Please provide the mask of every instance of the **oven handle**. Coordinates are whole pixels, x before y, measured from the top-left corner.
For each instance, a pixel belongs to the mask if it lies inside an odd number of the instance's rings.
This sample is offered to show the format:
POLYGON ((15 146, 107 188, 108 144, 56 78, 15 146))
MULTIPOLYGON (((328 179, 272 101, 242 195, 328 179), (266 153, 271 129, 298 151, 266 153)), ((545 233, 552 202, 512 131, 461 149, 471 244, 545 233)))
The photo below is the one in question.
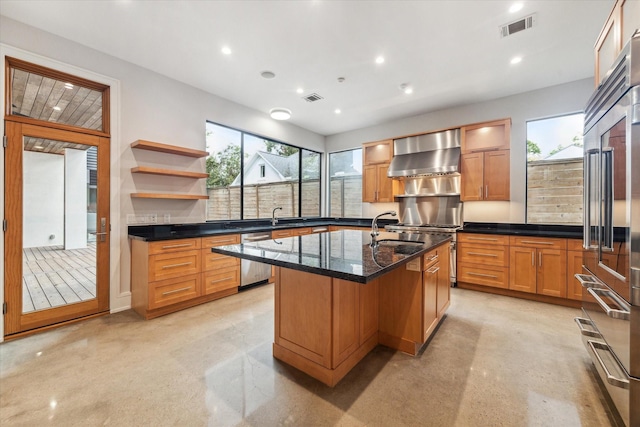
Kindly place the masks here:
POLYGON ((602 337, 591 320, 579 317, 574 318, 574 320, 577 324, 580 330, 581 335, 596 338, 602 339, 602 337), (591 330, 587 329, 582 325, 588 325, 595 330, 591 330))
MULTIPOLYGON (((610 373, 604 362, 596 350, 596 346, 602 350, 609 352, 613 355, 610 347, 606 344, 589 340, 588 339, 587 343, 591 351, 600 365, 604 371, 607 378, 607 381, 610 385, 629 390, 629 382, 628 378, 620 378, 616 377, 610 373)), ((621 371, 624 368, 620 367, 621 371)), ((616 360, 615 357, 611 359, 616 360)))
POLYGON ((629 306, 618 297, 611 291, 607 289, 597 288, 588 288, 587 290, 596 300, 601 307, 606 313, 608 317, 615 319, 624 320, 630 320, 630 310, 629 306), (606 294, 610 298, 614 300, 619 305, 624 308, 624 310, 614 309, 609 306, 602 298, 599 294, 606 294))

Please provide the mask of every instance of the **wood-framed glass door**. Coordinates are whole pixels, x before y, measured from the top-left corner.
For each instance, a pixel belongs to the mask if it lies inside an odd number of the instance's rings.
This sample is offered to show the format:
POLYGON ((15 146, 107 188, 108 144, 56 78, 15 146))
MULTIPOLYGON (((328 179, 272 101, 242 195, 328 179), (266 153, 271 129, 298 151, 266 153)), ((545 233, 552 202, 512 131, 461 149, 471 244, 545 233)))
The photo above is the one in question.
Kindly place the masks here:
POLYGON ((4 125, 8 144, 5 150, 5 214, 6 220, 5 243, 5 337, 44 327, 109 311, 109 211, 110 141, 108 137, 7 120, 4 125))

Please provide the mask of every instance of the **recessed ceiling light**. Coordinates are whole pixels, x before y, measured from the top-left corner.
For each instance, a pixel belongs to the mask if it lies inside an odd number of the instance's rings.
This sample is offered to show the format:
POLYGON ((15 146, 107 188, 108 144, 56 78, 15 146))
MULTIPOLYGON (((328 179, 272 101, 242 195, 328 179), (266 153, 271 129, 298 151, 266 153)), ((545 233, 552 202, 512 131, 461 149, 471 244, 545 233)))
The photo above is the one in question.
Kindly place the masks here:
POLYGON ((265 71, 261 72, 261 76, 266 79, 272 79, 275 77, 275 73, 271 72, 273 71, 265 71))
POLYGON ((33 147, 35 148, 33 149, 42 150, 45 148, 43 146, 37 145, 33 147))
POLYGON ((303 88, 299 88, 295 91, 299 94, 302 94, 304 92, 303 88))
POLYGON ((514 13, 520 11, 523 7, 523 3, 519 2, 518 3, 514 3, 509 9, 510 14, 511 13, 514 13))
POLYGON ((232 53, 231 49, 227 46, 223 46, 225 47, 222 47, 221 52, 226 55, 230 55, 232 53))
POLYGON ((341 110, 340 109, 336 109, 334 110, 335 114, 341 114, 341 110))
POLYGON ((399 89, 405 93, 406 94, 411 94, 413 93, 413 89, 408 83, 404 83, 399 86, 399 89))
POLYGON ((517 64, 521 62, 522 61, 522 57, 520 56, 515 56, 517 57, 513 57, 510 62, 512 64, 517 64))
POLYGON ((73 89, 74 87, 74 85, 70 83, 65 83, 64 86, 66 89, 73 89))
POLYGON ((375 60, 376 64, 381 64, 385 62, 385 58, 382 56, 378 56, 375 60))
POLYGON ((53 109, 57 111, 61 111, 61 108, 58 106, 54 106, 53 109))
POLYGON ((291 116, 291 112, 289 109, 283 108, 274 108, 270 110, 270 117, 276 120, 288 120, 291 116))

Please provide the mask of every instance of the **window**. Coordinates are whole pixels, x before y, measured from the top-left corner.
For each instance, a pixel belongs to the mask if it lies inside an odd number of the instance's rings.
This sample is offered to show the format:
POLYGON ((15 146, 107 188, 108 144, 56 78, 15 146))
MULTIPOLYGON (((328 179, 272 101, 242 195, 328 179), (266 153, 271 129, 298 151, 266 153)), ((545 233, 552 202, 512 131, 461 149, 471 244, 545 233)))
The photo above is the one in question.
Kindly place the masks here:
POLYGON ((527 122, 527 223, 536 224, 569 224, 581 225, 583 220, 583 129, 584 115, 581 113, 531 121, 527 122))
POLYGON ((362 213, 362 149, 355 149, 346 151, 331 153, 329 155, 329 215, 332 217, 361 217, 362 213))
POLYGON ((206 161, 206 169, 209 176, 207 183, 209 198, 207 206, 207 220, 253 219, 270 218, 275 207, 283 207, 280 216, 285 217, 312 216, 320 216, 320 153, 304 149, 288 144, 278 142, 209 122, 206 123, 207 150, 210 154, 206 161))

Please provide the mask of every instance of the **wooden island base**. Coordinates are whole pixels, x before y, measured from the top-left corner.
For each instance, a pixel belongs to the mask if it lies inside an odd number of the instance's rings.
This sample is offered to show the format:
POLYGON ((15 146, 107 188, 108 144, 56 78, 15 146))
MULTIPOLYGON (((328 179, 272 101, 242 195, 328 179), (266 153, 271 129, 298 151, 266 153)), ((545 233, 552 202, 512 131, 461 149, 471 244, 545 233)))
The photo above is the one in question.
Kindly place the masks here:
POLYGON ((374 348, 380 344, 415 355, 435 330, 449 304, 448 242, 409 263, 401 266, 365 284, 320 275, 282 267, 275 267, 275 338, 273 346, 274 357, 304 372, 332 388, 361 360, 374 348))

